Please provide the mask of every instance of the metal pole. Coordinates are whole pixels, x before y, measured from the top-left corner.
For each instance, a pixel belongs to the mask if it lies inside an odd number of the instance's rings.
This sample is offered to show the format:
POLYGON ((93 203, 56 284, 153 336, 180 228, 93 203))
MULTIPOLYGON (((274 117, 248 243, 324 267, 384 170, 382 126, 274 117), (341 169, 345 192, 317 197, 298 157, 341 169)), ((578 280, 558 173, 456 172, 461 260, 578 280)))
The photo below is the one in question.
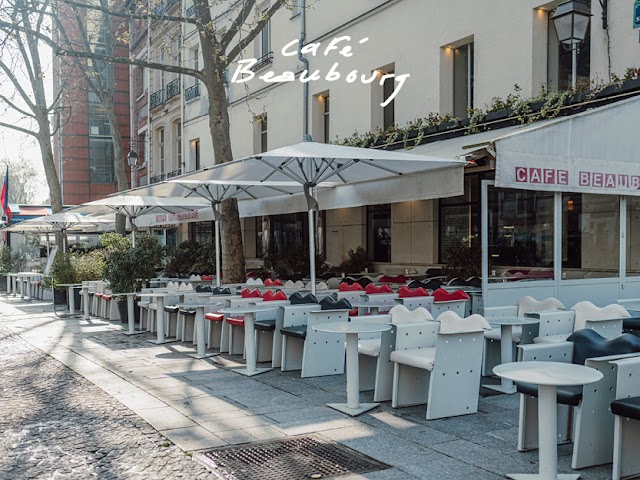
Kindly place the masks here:
POLYGON ((221 287, 221 255, 220 238, 220 234, 219 221, 214 221, 215 246, 216 252, 216 283, 217 287, 221 287))
POLYGON ((577 80, 577 59, 578 47, 575 43, 572 47, 572 89, 574 89, 575 91, 577 80))
POLYGON ((314 226, 315 214, 315 210, 311 208, 308 212, 309 234, 310 274, 311 292, 314 296, 316 293, 316 282, 315 259, 315 230, 314 226))

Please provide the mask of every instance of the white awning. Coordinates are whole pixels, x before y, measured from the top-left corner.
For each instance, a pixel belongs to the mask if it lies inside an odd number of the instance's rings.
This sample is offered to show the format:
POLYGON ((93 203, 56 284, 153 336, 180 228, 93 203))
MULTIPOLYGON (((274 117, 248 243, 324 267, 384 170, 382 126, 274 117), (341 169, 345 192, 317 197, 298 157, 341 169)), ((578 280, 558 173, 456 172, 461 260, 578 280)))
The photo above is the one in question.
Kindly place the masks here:
POLYGON ((565 117, 548 124, 533 124, 531 129, 498 138, 493 142, 496 153, 496 186, 521 189, 640 196, 640 149, 638 139, 640 120, 640 96, 591 110, 569 117, 565 117))

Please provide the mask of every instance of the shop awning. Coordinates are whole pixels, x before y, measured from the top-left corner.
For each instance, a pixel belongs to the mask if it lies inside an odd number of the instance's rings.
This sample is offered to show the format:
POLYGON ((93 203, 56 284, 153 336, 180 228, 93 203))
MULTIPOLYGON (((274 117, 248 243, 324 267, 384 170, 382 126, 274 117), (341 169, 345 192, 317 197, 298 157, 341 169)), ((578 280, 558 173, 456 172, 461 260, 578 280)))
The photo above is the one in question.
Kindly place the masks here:
POLYGON ((496 153, 496 186, 533 190, 594 193, 620 195, 640 195, 640 143, 638 139, 640 120, 640 96, 611 104, 568 117, 564 117, 547 124, 535 124, 528 130, 501 136, 493 141, 491 147, 496 153))

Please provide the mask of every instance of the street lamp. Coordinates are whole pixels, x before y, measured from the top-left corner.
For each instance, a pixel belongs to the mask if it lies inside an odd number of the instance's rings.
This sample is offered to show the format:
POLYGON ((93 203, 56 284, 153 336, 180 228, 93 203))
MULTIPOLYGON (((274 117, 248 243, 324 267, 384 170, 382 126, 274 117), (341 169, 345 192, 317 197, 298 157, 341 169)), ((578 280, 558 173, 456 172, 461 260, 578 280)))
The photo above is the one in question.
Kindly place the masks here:
POLYGON ((134 174, 134 170, 137 164, 138 160, 138 156, 136 152, 132 150, 130 150, 127 157, 127 161, 130 167, 131 171, 131 188, 134 188, 135 178, 134 174))
POLYGON ((580 0, 570 0, 558 5, 551 19, 553 20, 559 42, 567 49, 572 51, 572 88, 575 89, 577 80, 577 54, 579 46, 585 39, 591 15, 590 8, 587 4, 580 0))

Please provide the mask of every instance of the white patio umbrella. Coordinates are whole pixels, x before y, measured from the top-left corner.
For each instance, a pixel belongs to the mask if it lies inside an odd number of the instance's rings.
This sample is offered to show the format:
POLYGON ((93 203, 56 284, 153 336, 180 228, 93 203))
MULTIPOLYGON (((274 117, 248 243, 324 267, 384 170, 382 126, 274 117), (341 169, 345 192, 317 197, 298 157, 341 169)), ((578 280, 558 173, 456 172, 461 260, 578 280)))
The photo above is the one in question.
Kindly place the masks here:
POLYGON ((123 193, 130 195, 148 195, 164 197, 177 197, 194 198, 201 197, 209 202, 213 211, 214 223, 214 237, 216 253, 216 285, 221 287, 221 262, 220 229, 221 214, 218 209, 220 204, 225 200, 235 198, 239 200, 246 199, 255 199, 273 195, 292 195, 301 191, 299 183, 291 181, 271 182, 255 182, 241 181, 232 183, 213 180, 191 180, 183 176, 162 182, 136 188, 123 193))
MULTIPOLYGON (((312 290, 315 295, 315 236, 314 213, 319 207, 314 190, 318 187, 337 186, 368 182, 394 176, 410 175, 430 170, 462 168, 468 163, 463 160, 454 160, 381 150, 342 146, 305 141, 301 143, 284 147, 212 167, 183 177, 182 182, 186 180, 212 180, 233 185, 242 182, 256 182, 260 184, 272 182, 293 182, 303 187, 309 218, 309 238, 310 272, 312 290)), ((274 190, 260 192, 265 196, 272 196, 280 194, 274 190)), ((252 188, 252 193, 257 192, 252 188)))
POLYGON ((205 207, 210 204, 205 199, 199 198, 165 197, 127 195, 119 194, 98 200, 86 203, 78 207, 72 208, 73 212, 97 214, 106 214, 110 212, 124 215, 129 219, 132 226, 132 234, 133 244, 135 247, 135 220, 141 215, 159 212, 173 213, 177 213, 205 207))

